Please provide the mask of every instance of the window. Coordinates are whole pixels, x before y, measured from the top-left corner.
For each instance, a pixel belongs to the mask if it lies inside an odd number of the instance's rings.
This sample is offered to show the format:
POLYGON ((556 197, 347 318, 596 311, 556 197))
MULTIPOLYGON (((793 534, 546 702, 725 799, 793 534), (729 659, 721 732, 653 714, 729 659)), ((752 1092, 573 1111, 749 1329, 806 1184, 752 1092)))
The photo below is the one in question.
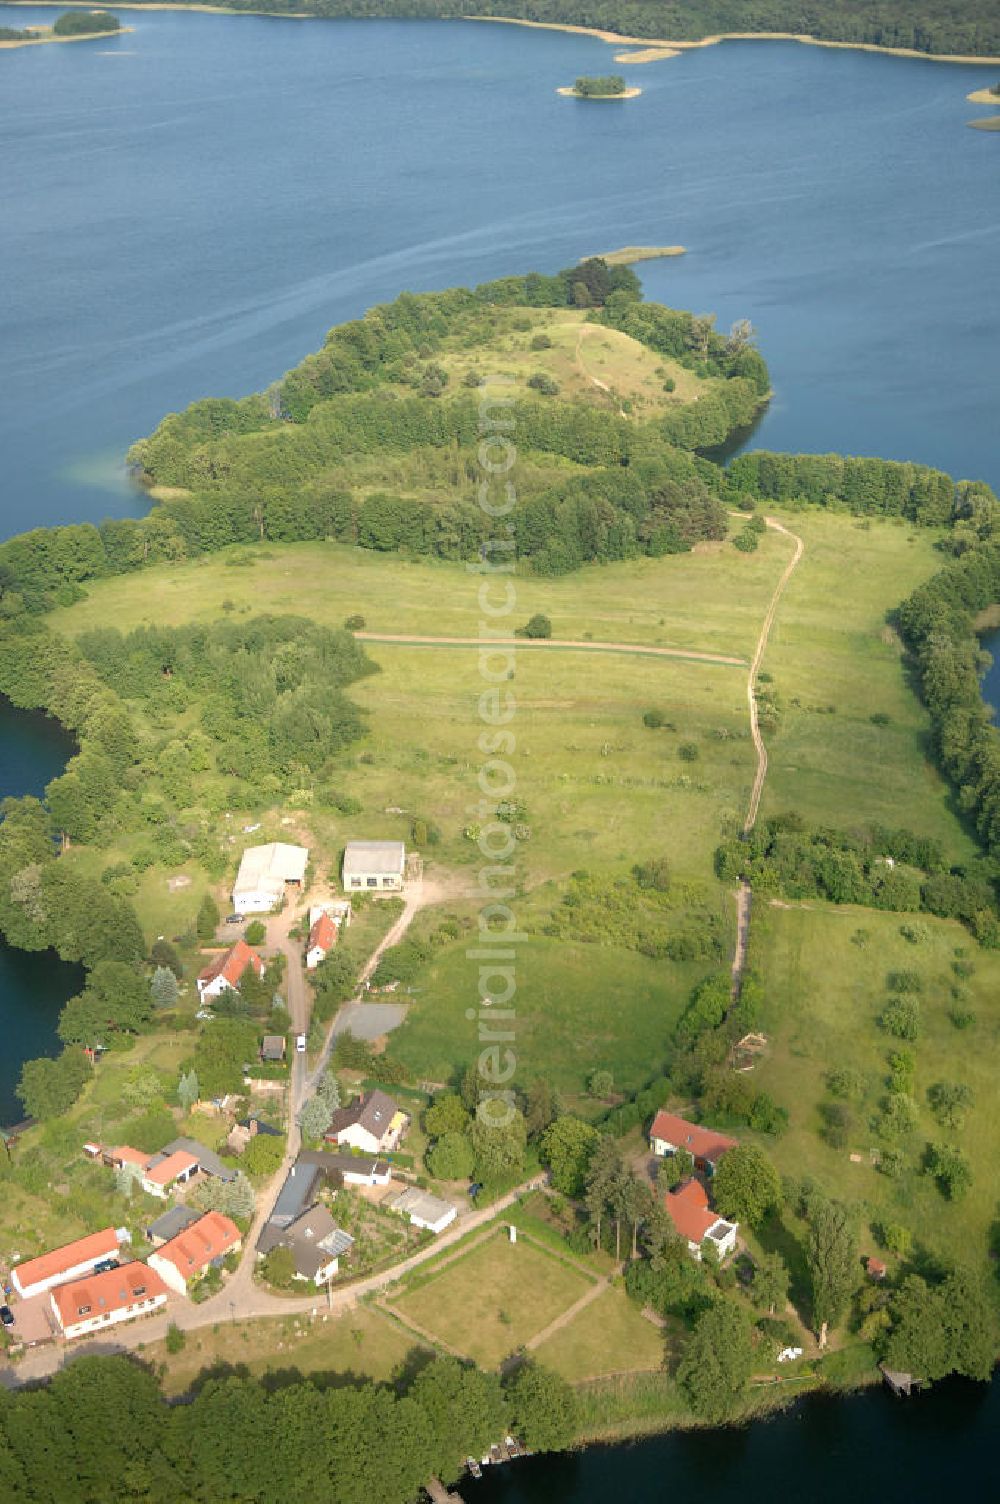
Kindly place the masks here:
POLYGON ((360 877, 353 877, 351 880, 351 886, 354 888, 360 888, 362 885, 362 881, 360 877))
POLYGON ((85 1305, 78 1308, 78 1315, 83 1316, 87 1315, 91 1310, 91 1305, 85 1305))
POLYGON ((378 877, 369 877, 367 880, 367 888, 376 888, 378 885, 378 877))
POLYGON ((134 1289, 134 1293, 136 1297, 144 1295, 146 1290, 146 1286, 136 1286, 134 1289))

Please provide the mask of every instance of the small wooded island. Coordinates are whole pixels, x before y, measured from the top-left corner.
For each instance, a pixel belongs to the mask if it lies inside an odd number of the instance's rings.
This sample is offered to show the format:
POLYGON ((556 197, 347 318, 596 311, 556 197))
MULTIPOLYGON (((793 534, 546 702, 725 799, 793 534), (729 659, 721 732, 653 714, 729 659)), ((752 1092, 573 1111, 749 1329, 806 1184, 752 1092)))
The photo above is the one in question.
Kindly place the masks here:
POLYGON ((111 35, 125 29, 117 17, 105 11, 71 11, 60 15, 51 27, 16 28, 0 27, 0 47, 7 48, 51 42, 79 40, 111 35))
POLYGON ((601 76, 579 76, 572 87, 561 87, 557 92, 563 96, 584 99, 629 99, 637 97, 642 91, 637 87, 628 87, 623 77, 618 74, 601 76))

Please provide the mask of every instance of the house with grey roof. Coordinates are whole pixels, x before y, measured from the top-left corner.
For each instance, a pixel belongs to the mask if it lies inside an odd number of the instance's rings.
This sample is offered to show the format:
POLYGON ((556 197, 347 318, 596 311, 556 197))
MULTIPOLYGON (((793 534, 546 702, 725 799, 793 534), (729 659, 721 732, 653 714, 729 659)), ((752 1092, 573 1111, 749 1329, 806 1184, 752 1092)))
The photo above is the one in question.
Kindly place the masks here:
POLYGON ((337 1226, 330 1212, 324 1205, 314 1205, 282 1231, 274 1245, 290 1248, 295 1261, 296 1278, 319 1286, 327 1283, 338 1274, 340 1258, 346 1254, 353 1245, 354 1240, 351 1235, 337 1226))
POLYGON ((457 1206, 416 1187, 409 1187, 391 1202, 391 1209, 407 1216, 412 1225, 438 1234, 457 1217, 457 1206))
POLYGON ((298 1157, 298 1163, 312 1163, 318 1165, 327 1176, 339 1175, 344 1185, 384 1186, 389 1184, 392 1172, 388 1160, 369 1155, 346 1152, 304 1151, 298 1157))
POLYGON ((357 1097, 348 1106, 335 1111, 324 1137, 327 1142, 356 1149, 374 1156, 390 1153, 397 1148, 410 1120, 408 1116, 388 1094, 376 1088, 357 1097))
POLYGON ((236 1177, 236 1170, 226 1166, 216 1152, 193 1139, 182 1137, 169 1142, 159 1153, 169 1155, 178 1152, 185 1152, 197 1158, 199 1168, 206 1174, 224 1181, 233 1181, 236 1177))
POLYGON ((314 1203, 322 1173, 318 1166, 296 1162, 290 1169, 276 1200, 264 1232, 271 1226, 282 1229, 288 1226, 299 1217, 306 1208, 314 1203))
POLYGON ((156 1248, 178 1236, 201 1218, 201 1213, 182 1204, 178 1204, 170 1208, 145 1228, 145 1238, 156 1248))
POLYGON ((361 841, 348 842, 345 848, 342 871, 344 891, 348 892, 367 891, 401 891, 404 885, 406 859, 404 842, 398 841, 361 841))

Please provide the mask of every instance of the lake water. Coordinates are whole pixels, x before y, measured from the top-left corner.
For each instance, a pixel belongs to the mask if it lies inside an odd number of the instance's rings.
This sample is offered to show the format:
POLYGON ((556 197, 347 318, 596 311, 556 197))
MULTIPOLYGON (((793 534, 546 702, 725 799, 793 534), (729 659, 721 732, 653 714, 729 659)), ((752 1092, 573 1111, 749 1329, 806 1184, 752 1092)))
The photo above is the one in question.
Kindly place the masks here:
MULTIPOLYGON (((124 477, 123 451, 167 412, 205 394, 240 394, 263 386, 318 345, 326 328, 397 294, 559 265, 625 244, 686 244, 689 255, 642 268, 648 297, 732 320, 751 317, 773 374, 775 398, 753 441, 775 448, 846 451, 920 460, 1000 486, 995 391, 1000 308, 995 295, 1000 235, 1000 138, 965 129, 978 110, 964 99, 996 71, 778 44, 734 43, 625 73, 645 91, 635 103, 586 105, 554 94, 578 74, 607 71, 612 52, 593 38, 466 23, 310 23, 246 16, 121 12, 132 33, 112 40, 0 52, 0 136, 4 149, 0 250, 0 532, 142 510, 124 477)), ((998 1390, 951 1385, 915 1403, 894 1405, 881 1395, 807 1405, 767 1425, 523 1463, 465 1490, 469 1500, 690 1499, 736 1493, 744 1500, 936 1500, 990 1477, 998 1415, 998 1390)), ((21 1059, 52 1046, 54 1014, 76 981, 49 959, 0 953, 0 1119, 16 1109, 9 1096, 21 1059)), ((0 792, 39 792, 65 758, 67 745, 51 727, 0 708, 0 792)), ((53 10, 0 10, 6 24, 51 23, 53 10)))
MULTIPOLYGON (((587 103, 557 97, 555 87, 610 66, 612 51, 594 38, 475 23, 333 22, 122 11, 133 33, 111 40, 0 52, 0 137, 5 149, 0 222, 0 450, 4 457, 0 531, 137 509, 120 463, 126 446, 167 412, 205 394, 240 394, 264 385, 318 345, 326 328, 406 289, 436 288, 534 268, 545 270, 624 244, 686 244, 689 255, 642 269, 650 298, 754 322, 774 377, 776 398, 756 437, 767 446, 909 456, 1000 484, 995 389, 1000 310, 994 287, 1000 248, 1000 137, 965 128, 979 110, 964 99, 997 71, 773 43, 731 43, 625 73, 645 90, 638 101, 587 103)), ((51 9, 0 9, 6 22, 52 21, 51 9)))
MULTIPOLYGON (((9 1125, 23 1117, 23 1110, 14 1093, 22 1061, 58 1050, 55 1026, 60 1010, 67 998, 80 989, 82 974, 80 967, 61 962, 53 952, 29 953, 10 948, 0 941, 0 1037, 4 1041, 0 1056, 0 1125, 9 1125)), ((8 794, 41 794, 46 784, 58 774, 75 748, 71 737, 56 722, 45 716, 17 711, 0 696, 0 798, 8 794)))

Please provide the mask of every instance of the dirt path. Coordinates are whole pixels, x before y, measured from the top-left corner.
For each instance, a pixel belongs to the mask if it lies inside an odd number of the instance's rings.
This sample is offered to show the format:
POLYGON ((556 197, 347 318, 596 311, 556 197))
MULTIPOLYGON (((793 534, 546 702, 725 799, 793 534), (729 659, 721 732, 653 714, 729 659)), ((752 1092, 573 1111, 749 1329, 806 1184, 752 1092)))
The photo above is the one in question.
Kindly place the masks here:
MULTIPOLYGON (((750 717, 751 734, 757 758, 757 765, 743 830, 746 835, 754 828, 768 768, 767 750, 760 730, 756 696, 756 681, 782 595, 805 550, 802 539, 774 519, 766 517, 767 527, 794 540, 794 550, 774 590, 763 621, 749 669, 747 683, 747 695, 750 717)), ((738 1000, 747 958, 752 898, 750 884, 742 880, 737 893, 737 937, 732 969, 731 999, 734 1003, 738 1000)))
POLYGON ((757 756, 757 767, 744 826, 744 832, 749 833, 755 825, 768 765, 767 752, 759 727, 755 689, 757 675, 765 652, 780 600, 785 588, 804 552, 803 540, 774 519, 769 517, 765 519, 768 527, 792 539, 795 545, 794 551, 772 594, 749 669, 747 688, 752 738, 757 756))
POLYGON ((746 667, 746 658, 697 650, 618 642, 598 642, 589 640, 510 638, 492 637, 486 639, 475 637, 377 633, 366 631, 360 631, 354 634, 358 640, 391 645, 407 645, 437 647, 496 647, 515 646, 519 649, 555 649, 618 653, 697 661, 735 667, 746 667))

